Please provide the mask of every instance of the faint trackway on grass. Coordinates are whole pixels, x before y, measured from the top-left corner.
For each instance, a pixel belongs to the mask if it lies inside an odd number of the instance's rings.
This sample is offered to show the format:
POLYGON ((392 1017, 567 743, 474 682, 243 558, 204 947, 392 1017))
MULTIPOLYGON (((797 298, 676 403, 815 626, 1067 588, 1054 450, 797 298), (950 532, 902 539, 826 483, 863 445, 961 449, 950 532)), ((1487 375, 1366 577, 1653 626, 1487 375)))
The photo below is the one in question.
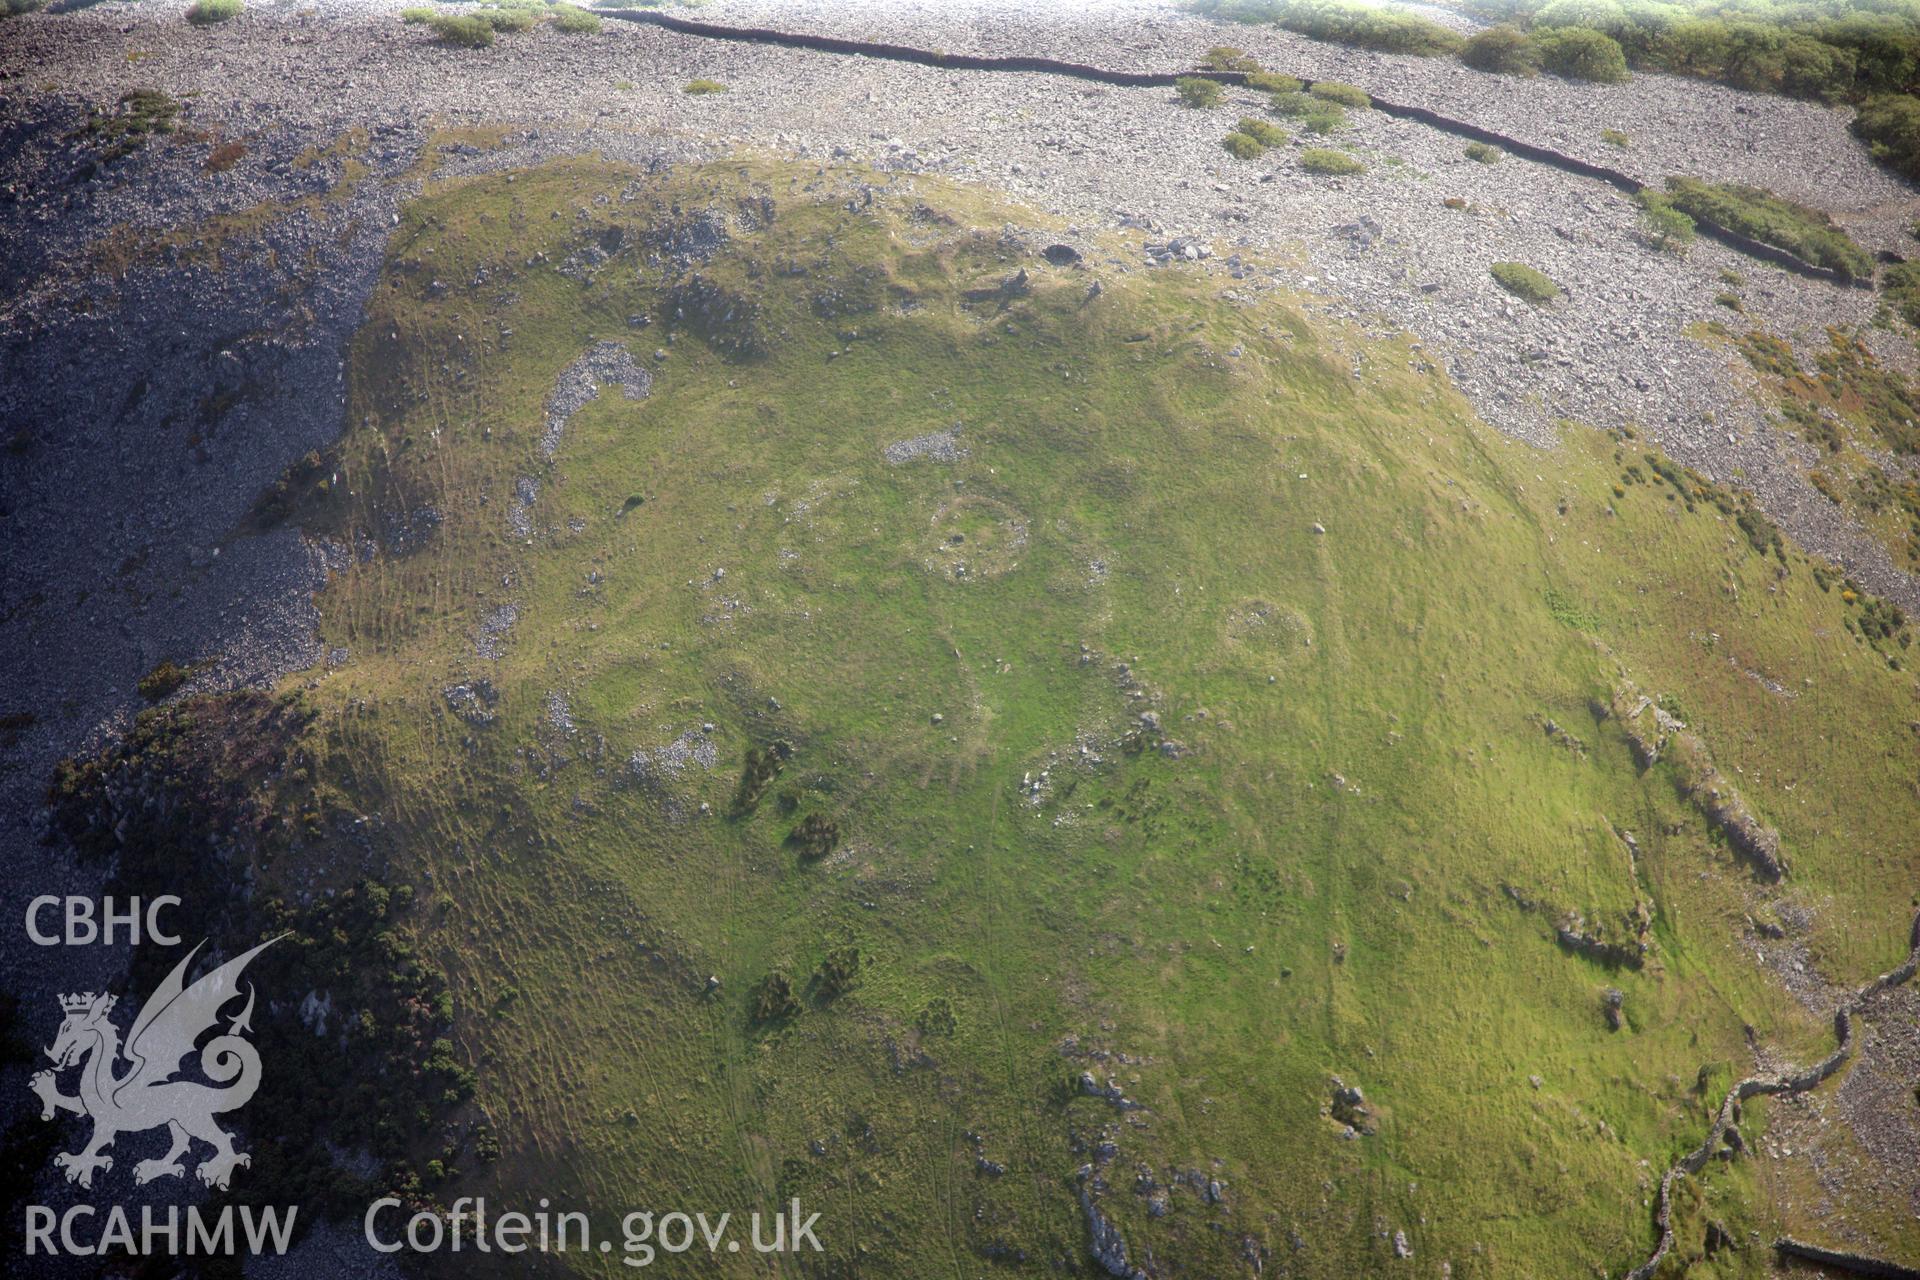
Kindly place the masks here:
MULTIPOLYGON (((1044 57, 961 54, 901 45, 755 27, 738 27, 697 21, 648 10, 599 10, 604 17, 657 27, 683 35, 909 63, 940 70, 1052 74, 1123 87, 1174 87, 1180 79, 1197 76, 1244 87, 1249 73, 1207 69, 1161 72, 1122 71, 1044 57)), ((1389 116, 1412 120, 1451 134, 1500 147, 1516 156, 1614 186, 1632 196, 1651 188, 1648 184, 1623 171, 1594 163, 1419 106, 1392 102, 1369 95, 1372 107, 1389 116)), ((1807 277, 1842 284, 1857 283, 1835 271, 1817 266, 1790 252, 1696 216, 1699 232, 1735 251, 1807 277)), ((1302 78, 1302 86, 1311 87, 1313 80, 1302 78)))
POLYGON ((1670 1167, 1662 1178, 1655 1216, 1660 1232, 1658 1244, 1646 1261, 1629 1273, 1625 1280, 1649 1280, 1672 1249, 1674 1242, 1671 1220, 1672 1188, 1679 1177, 1698 1173, 1709 1162, 1733 1121, 1733 1111, 1742 1100, 1758 1095, 1795 1095, 1815 1087, 1835 1074, 1852 1054, 1854 1016, 1871 998, 1911 980, 1920 968, 1920 915, 1916 915, 1910 934, 1908 955, 1904 963, 1870 981, 1842 1003, 1833 1016, 1838 1044, 1833 1053, 1812 1068, 1790 1076, 1753 1076, 1739 1082, 1726 1094, 1704 1141, 1670 1167))

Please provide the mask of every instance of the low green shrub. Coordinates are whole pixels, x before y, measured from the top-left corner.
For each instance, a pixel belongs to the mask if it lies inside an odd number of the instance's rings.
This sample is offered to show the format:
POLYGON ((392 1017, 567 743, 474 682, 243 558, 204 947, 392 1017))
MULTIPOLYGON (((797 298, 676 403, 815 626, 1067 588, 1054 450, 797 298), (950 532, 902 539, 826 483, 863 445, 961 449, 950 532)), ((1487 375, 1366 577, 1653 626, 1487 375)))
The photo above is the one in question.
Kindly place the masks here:
POLYGON ((802 1009, 794 995, 791 980, 782 971, 774 970, 766 975, 754 988, 751 997, 751 1020, 757 1024, 768 1024, 782 1021, 797 1016, 802 1009))
POLYGON ((1226 151, 1237 159, 1250 161, 1258 158, 1265 153, 1268 148, 1250 135, 1236 131, 1225 134, 1221 144, 1226 151))
POLYGON ((1623 149, 1630 147, 1631 140, 1628 134, 1618 129, 1606 128, 1601 131, 1600 137, 1602 142, 1607 145, 1623 149))
POLYGON ((763 749, 757 746, 749 746, 745 752, 741 774, 730 808, 734 817, 741 817, 752 812, 767 788, 780 775, 792 753, 792 745, 783 740, 763 749))
POLYGON ((1297 118, 1308 131, 1318 134, 1328 134, 1347 124, 1346 109, 1336 102, 1311 96, 1303 92, 1284 92, 1275 94, 1270 101, 1270 109, 1276 114, 1297 118))
POLYGON ((1451 29, 1415 15, 1353 0, 1199 0, 1195 7, 1205 15, 1250 23, 1270 23, 1313 39, 1386 52, 1424 56, 1448 56, 1461 50, 1463 38, 1451 29))
POLYGON ((1560 289, 1549 277, 1528 265, 1517 262, 1496 262, 1489 268, 1493 279, 1504 289, 1530 303, 1545 304, 1560 296, 1560 289))
POLYGON ((728 92, 727 86, 711 79, 697 78, 684 85, 682 91, 689 95, 698 96, 728 92))
POLYGON ((1909 177, 1920 178, 1920 97, 1902 93, 1880 95, 1869 99, 1861 105, 1852 125, 1853 130, 1868 146, 1875 158, 1909 177))
POLYGON ((1538 58, 1531 41, 1525 33, 1512 26, 1495 26, 1477 33, 1466 41, 1460 55, 1461 61, 1472 68, 1491 73, 1530 76, 1538 73, 1538 58))
POLYGON ((1241 118, 1235 126, 1236 131, 1251 138, 1264 147, 1270 148, 1285 145, 1289 139, 1285 132, 1269 121, 1250 116, 1241 118))
POLYGON ((242 8, 241 0, 196 0, 186 13, 188 23, 198 26, 211 25, 227 21, 239 15, 242 8))
POLYGON ((1652 247, 1675 254, 1683 253, 1696 237, 1696 224, 1692 216, 1675 206, 1669 198, 1650 190, 1643 190, 1637 198, 1642 208, 1641 227, 1643 236, 1652 247))
POLYGON ((1311 85, 1308 92, 1312 97, 1348 108, 1364 110, 1371 106, 1371 97, 1363 90, 1353 85, 1330 81, 1319 81, 1311 85))
POLYGON ((789 833, 787 842, 794 847, 803 861, 810 862, 817 861, 830 855, 839 842, 840 832, 836 822, 818 813, 812 813, 803 818, 789 833))
POLYGON ((415 25, 430 24, 434 19, 437 13, 433 8, 425 6, 410 6, 401 10, 400 19, 404 24, 415 25))
POLYGON ((852 944, 832 948, 825 956, 815 974, 815 989, 822 1000, 831 1000, 846 992, 852 985, 859 972, 861 958, 858 948, 852 944))
POLYGON ((1208 50, 1201 63, 1203 69, 1214 71, 1251 74, 1261 71, 1259 62, 1235 47, 1222 45, 1213 47, 1208 50))
POLYGON ((1177 77, 1175 88, 1181 105, 1194 109, 1209 109, 1217 106, 1224 100, 1224 90, 1218 81, 1196 76, 1177 77))
POLYGON ((185 685, 192 676, 194 667, 168 659, 162 661, 138 681, 137 690, 147 702, 157 702, 171 695, 185 685))
POLYGON ((493 45, 496 30, 487 20, 476 16, 456 16, 437 13, 427 21, 439 39, 450 45, 468 48, 483 48, 493 45))
POLYGON ((1883 275, 1882 286, 1885 299, 1909 324, 1920 328, 1920 262, 1905 262, 1889 267, 1883 275))
POLYGON ((498 4, 486 6, 479 10, 476 16, 498 32, 512 33, 530 30, 539 20, 539 11, 528 6, 498 4))
POLYGON ((1758 188, 1739 184, 1711 183, 1685 176, 1669 177, 1667 198, 1672 205, 1698 221, 1706 221, 1785 250, 1817 266, 1828 268, 1848 279, 1870 279, 1874 269, 1872 257, 1820 211, 1778 197, 1758 188))
POLYGON ((173 133, 180 108, 179 102, 160 90, 136 89, 122 95, 112 111, 95 110, 75 137, 105 144, 100 157, 102 163, 111 163, 144 146, 151 135, 173 133))
POLYGON ((1302 81, 1295 77, 1280 73, 1268 71, 1259 71, 1248 76, 1245 82, 1247 88, 1266 93, 1300 92, 1304 86, 1302 81))
POLYGON ((556 30, 569 34, 594 34, 601 30, 602 21, 599 16, 573 4, 560 4, 553 8, 553 24, 556 30))
POLYGON ((1474 162, 1490 165, 1498 162, 1504 153, 1498 148, 1484 142, 1475 141, 1468 144, 1464 150, 1465 157, 1474 162))
POLYGON ((1617 83, 1625 81, 1629 74, 1623 49, 1617 41, 1600 31, 1582 27, 1556 27, 1536 31, 1532 37, 1541 65, 1545 70, 1564 77, 1602 83, 1617 83))
POLYGON ((1319 148, 1310 148, 1301 152, 1299 162, 1302 169, 1311 174, 1323 176, 1342 176, 1358 174, 1365 171, 1366 166, 1356 158, 1341 151, 1319 148))

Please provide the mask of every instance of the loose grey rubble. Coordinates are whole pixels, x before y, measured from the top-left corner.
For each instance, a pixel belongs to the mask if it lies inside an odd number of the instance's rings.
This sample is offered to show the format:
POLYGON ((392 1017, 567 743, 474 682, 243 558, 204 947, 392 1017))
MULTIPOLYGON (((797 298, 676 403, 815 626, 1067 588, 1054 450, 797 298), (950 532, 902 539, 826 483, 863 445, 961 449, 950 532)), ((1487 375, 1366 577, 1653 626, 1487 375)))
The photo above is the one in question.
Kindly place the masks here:
POLYGON ((628 769, 634 779, 640 781, 654 781, 677 778, 692 764, 704 770, 712 770, 718 762, 718 747, 707 731, 686 730, 663 746, 636 749, 629 758, 628 769))
POLYGON ((597 398, 601 385, 616 384, 622 387, 626 400, 642 400, 650 393, 653 375, 635 361, 625 345, 601 340, 561 373, 547 401, 545 426, 541 440, 542 455, 550 460, 554 457, 569 421, 587 402, 597 398))
POLYGON ((960 427, 928 433, 888 444, 882 452, 888 463, 896 466, 917 459, 927 459, 943 462, 959 461, 967 456, 967 450, 959 444, 960 427))

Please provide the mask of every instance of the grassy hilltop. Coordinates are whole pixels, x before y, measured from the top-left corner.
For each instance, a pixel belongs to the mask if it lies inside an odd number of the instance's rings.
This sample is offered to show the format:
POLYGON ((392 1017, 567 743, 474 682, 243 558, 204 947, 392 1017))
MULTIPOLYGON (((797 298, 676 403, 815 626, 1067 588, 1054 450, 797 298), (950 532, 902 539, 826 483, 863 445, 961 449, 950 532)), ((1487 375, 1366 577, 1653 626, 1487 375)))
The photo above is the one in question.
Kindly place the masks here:
MULTIPOLYGON (((1831 1030, 1756 964, 1749 922, 1805 906, 1809 954, 1833 982, 1853 984, 1902 956, 1914 876, 1916 691, 1903 628, 1861 624, 1874 603, 1809 563, 1747 506, 1621 437, 1573 428, 1555 453, 1532 452, 1486 429, 1417 348, 1370 340, 1202 267, 1116 272, 1102 244, 1077 265, 1050 264, 1040 221, 960 187, 750 161, 651 176, 570 160, 513 175, 434 183, 406 212, 349 370, 352 426, 337 455, 293 481, 298 518, 356 551, 320 599, 325 641, 350 655, 305 692, 321 805, 376 817, 373 844, 417 893, 408 937, 447 976, 455 1043, 502 1148, 433 1193, 572 1197, 612 1215, 630 1206, 743 1209, 796 1195, 823 1214, 817 1275, 1095 1274, 1084 1201, 1168 1275, 1290 1274, 1619 1275, 1651 1246, 1647 1196, 1760 1043, 1806 1062, 1828 1051, 1831 1030), (1781 842, 1787 878, 1768 883, 1684 791, 1710 762, 1781 842), (1698 735, 1644 769, 1629 740, 1656 712, 1698 735), (549 401, 591 355, 600 391, 568 416, 549 401)), ((1697 1258, 1709 1218, 1741 1243, 1691 1274, 1759 1275, 1784 1212, 1761 1166, 1741 1160, 1688 1182, 1681 1250, 1697 1258)), ((1890 1253, 1920 1247, 1899 1205, 1857 1208, 1890 1253)))

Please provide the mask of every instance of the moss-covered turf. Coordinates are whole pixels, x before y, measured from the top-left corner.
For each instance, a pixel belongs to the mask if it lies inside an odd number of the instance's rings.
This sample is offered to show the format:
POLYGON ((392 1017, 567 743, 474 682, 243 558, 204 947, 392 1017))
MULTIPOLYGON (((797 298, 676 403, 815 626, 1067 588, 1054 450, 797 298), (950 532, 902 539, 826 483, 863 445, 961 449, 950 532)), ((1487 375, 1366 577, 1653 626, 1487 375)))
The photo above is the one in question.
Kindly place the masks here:
MULTIPOLYGON (((1078 1167, 1134 1256, 1178 1274, 1385 1275, 1403 1230, 1423 1274, 1516 1277, 1618 1275, 1651 1245, 1648 1197, 1663 1165, 1702 1135, 1716 1084, 1751 1062, 1746 1036, 1810 1062, 1831 1032, 1756 964, 1745 918, 1786 899, 1815 909, 1805 944, 1824 973, 1849 985, 1902 957, 1915 869, 1914 676, 1892 668, 1799 554, 1741 526, 1743 507, 1693 477, 1614 486, 1644 447, 1573 426, 1551 453, 1500 438, 1414 350, 1314 321, 1286 295, 1191 268, 1050 267, 1044 221, 957 186, 746 160, 651 176, 584 161, 428 186, 406 210, 349 369, 352 429, 313 487, 283 498, 308 528, 365 549, 320 595, 325 644, 348 652, 305 693, 321 808, 355 812, 418 901, 402 928, 453 993, 455 1055, 478 1070, 473 1103, 503 1148, 440 1194, 736 1211, 797 1197, 822 1214, 820 1275, 1092 1274, 1078 1167), (1606 707, 1624 681, 1684 713, 1757 816, 1780 830, 1792 874, 1780 887, 1756 881, 1659 765, 1642 772, 1606 707), (548 398, 565 369, 610 340, 652 373, 644 399, 605 384, 544 453, 548 398), (1624 940, 1640 902, 1652 911, 1645 964, 1612 969, 1555 942, 1561 922, 1624 940), (1348 1137, 1330 1113, 1332 1075, 1365 1090, 1367 1136, 1348 1137), (1139 1110, 1081 1091, 1080 1072, 1114 1084, 1139 1110), (1604 988, 1623 991, 1624 1030, 1609 1030, 1604 988), (484 679, 487 712, 444 691, 484 679)), ((1683 1252, 1715 1217, 1740 1238, 1816 1228, 1776 1206, 1745 1161, 1689 1181, 1683 1252)), ((1849 1206, 1890 1252, 1920 1244, 1899 1205, 1849 1206)), ((1757 1247, 1716 1257, 1714 1275, 1762 1274, 1757 1247)), ((710 1274, 761 1274, 751 1254, 717 1259, 710 1274)), ((618 1255, 569 1262, 616 1275, 618 1255)))

